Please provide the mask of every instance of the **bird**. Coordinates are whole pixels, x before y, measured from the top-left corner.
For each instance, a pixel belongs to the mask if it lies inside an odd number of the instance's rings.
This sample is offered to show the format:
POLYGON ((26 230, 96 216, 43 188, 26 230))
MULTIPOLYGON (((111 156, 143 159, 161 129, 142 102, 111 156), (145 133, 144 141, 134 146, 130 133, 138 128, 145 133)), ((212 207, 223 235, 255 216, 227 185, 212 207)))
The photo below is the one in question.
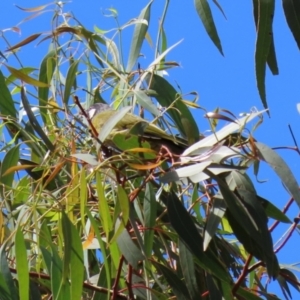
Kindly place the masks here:
MULTIPOLYGON (((147 142, 150 144, 150 148, 157 151, 163 146, 167 147, 172 152, 176 154, 181 154, 187 146, 187 141, 182 138, 169 134, 157 126, 138 116, 128 112, 114 127, 103 143, 110 146, 116 146, 114 142, 116 135, 121 135, 126 138, 122 140, 125 144, 130 137, 138 137, 140 142, 147 142)), ((117 111, 113 109, 108 105, 103 103, 95 103, 86 110, 86 114, 98 134, 103 126, 103 125, 107 123, 109 119, 113 117, 117 111)), ((120 148, 119 144, 116 148, 120 148)), ((124 145, 125 149, 126 149, 126 145, 124 145)))

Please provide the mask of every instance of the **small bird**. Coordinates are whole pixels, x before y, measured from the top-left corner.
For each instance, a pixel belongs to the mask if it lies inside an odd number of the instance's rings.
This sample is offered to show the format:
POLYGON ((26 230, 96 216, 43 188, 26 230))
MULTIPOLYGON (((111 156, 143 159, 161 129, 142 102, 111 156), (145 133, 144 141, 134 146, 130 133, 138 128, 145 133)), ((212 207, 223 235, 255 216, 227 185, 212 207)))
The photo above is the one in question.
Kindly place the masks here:
MULTIPOLYGON (((106 139, 104 143, 111 145, 114 138, 117 134, 121 134, 128 138, 132 136, 137 136, 144 141, 148 142, 153 150, 159 150, 161 146, 165 146, 172 152, 176 154, 181 154, 187 146, 187 143, 184 139, 177 137, 168 134, 160 128, 152 123, 150 123, 144 119, 131 113, 126 113, 126 115, 116 124, 114 128, 111 132, 106 139)), ((89 107, 86 112, 98 134, 103 126, 109 119, 113 117, 117 110, 113 110, 109 105, 101 103, 96 103, 89 107)))

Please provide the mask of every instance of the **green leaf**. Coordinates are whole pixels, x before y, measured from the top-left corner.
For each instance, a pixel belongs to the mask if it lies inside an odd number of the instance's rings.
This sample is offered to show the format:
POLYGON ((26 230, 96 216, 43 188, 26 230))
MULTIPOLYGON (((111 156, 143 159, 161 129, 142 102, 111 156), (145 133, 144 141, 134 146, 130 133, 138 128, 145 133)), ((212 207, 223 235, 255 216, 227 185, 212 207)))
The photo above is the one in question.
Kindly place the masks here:
POLYGON ((109 237, 109 233, 112 229, 113 228, 112 221, 109 208, 106 197, 105 196, 103 177, 101 176, 100 172, 96 172, 96 181, 97 193, 99 201, 98 204, 100 217, 103 228, 107 238, 109 237))
MULTIPOLYGON (((56 51, 55 50, 51 50, 43 59, 40 66, 39 79, 40 82, 43 82, 49 84, 51 81, 57 62, 57 55, 60 53, 55 52, 60 50, 57 49, 56 51)), ((39 105, 42 119, 46 124, 46 109, 47 111, 46 105, 48 101, 48 99, 49 87, 47 86, 45 87, 39 87, 38 89, 38 93, 39 105)))
POLYGON ((171 108, 167 111, 170 116, 175 123, 177 129, 181 134, 182 136, 187 138, 189 144, 193 144, 195 142, 199 140, 199 130, 197 124, 194 119, 188 107, 183 102, 181 97, 170 83, 162 77, 154 74, 148 74, 145 79, 149 85, 149 89, 155 91, 154 96, 160 104, 160 105, 166 108, 173 107, 176 109, 171 108))
POLYGON ((299 49, 300 49, 300 4, 298 0, 282 0, 283 8, 287 23, 293 35, 299 49))
POLYGON ((82 284, 84 280, 84 271, 83 252, 81 240, 78 232, 76 228, 66 216, 64 223, 69 223, 68 227, 70 228, 71 236, 71 248, 70 267, 70 271, 71 293, 71 299, 76 299, 80 300, 82 296, 83 286, 82 284))
POLYGON ((130 208, 129 201, 128 197, 124 189, 119 185, 118 187, 117 194, 118 204, 121 212, 116 220, 115 228, 115 232, 110 242, 112 244, 118 237, 123 231, 123 230, 127 224, 129 217, 130 208))
POLYGON ((300 195, 299 186, 293 174, 288 166, 282 158, 273 150, 267 146, 261 143, 257 142, 255 144, 258 151, 259 157, 267 163, 274 170, 281 180, 300 208, 300 195))
POLYGON ((223 267, 214 255, 209 250, 204 253, 203 250, 203 238, 199 233, 191 217, 186 210, 175 194, 171 192, 168 196, 167 201, 167 209, 170 222, 175 231, 177 232, 179 237, 185 244, 189 249, 197 258, 199 263, 203 268, 208 270, 213 273, 217 277, 226 281, 228 280, 228 275, 223 267))
POLYGON ((79 60, 75 60, 71 65, 69 69, 67 74, 65 87, 63 100, 65 105, 68 105, 69 99, 71 92, 72 86, 74 86, 76 81, 76 77, 77 69, 79 62, 79 60))
POLYGON ((18 70, 12 67, 8 66, 6 66, 9 71, 10 71, 13 76, 28 84, 38 87, 49 87, 49 85, 47 83, 41 82, 29 76, 24 72, 22 72, 22 69, 18 70))
POLYGON ((267 65, 268 63, 269 68, 273 75, 278 75, 279 73, 279 71, 277 61, 274 42, 273 34, 271 37, 271 42, 268 56, 267 61, 267 65))
POLYGON ((154 190, 152 184, 148 183, 147 182, 144 198, 143 208, 144 218, 144 225, 146 229, 144 235, 145 253, 147 257, 150 257, 153 249, 154 232, 155 222, 157 211, 157 205, 154 190))
POLYGON ((13 100, 9 90, 6 84, 5 79, 0 69, 0 91, 1 89, 0 98, 0 111, 2 115, 7 116, 12 116, 10 117, 16 118, 17 112, 15 108, 13 100))
POLYGON ((251 292, 249 292, 251 291, 245 288, 241 287, 240 287, 237 292, 238 295, 242 297, 242 299, 253 300, 262 300, 262 298, 257 296, 257 295, 251 292))
POLYGON ((7 298, 3 298, 9 300, 18 300, 19 298, 18 294, 13 278, 9 269, 9 268, 6 255, 6 250, 7 244, 8 243, 4 242, 1 247, 0 250, 0 291, 4 293, 0 295, 7 298))
POLYGON ((21 90, 21 97, 23 105, 29 119, 30 123, 34 129, 39 135, 50 151, 54 151, 55 148, 51 141, 50 141, 48 137, 43 130, 40 125, 33 113, 31 109, 31 107, 27 98, 26 93, 24 87, 22 87, 21 90))
POLYGON ((208 216, 205 228, 203 245, 204 251, 207 249, 210 242, 213 237, 214 237, 220 223, 225 213, 226 209, 225 201, 221 195, 216 195, 213 200, 212 208, 208 216))
POLYGON ((259 1, 257 0, 253 0, 254 6, 257 5, 258 18, 257 25, 257 38, 256 42, 255 63, 256 77, 257 85, 260 97, 262 101, 264 108, 268 107, 266 98, 265 83, 266 64, 269 55, 272 38, 272 24, 275 6, 275 0, 263 0, 259 1))
MULTIPOLYGON (((272 33, 271 38, 270 47, 267 60, 267 63, 273 75, 278 75, 279 73, 277 62, 276 53, 275 51, 274 38, 272 33)), ((257 28, 258 20, 258 0, 253 0, 254 12, 254 16, 256 28, 257 28)), ((272 17, 273 19, 273 16, 272 17)))
POLYGON ((159 273, 163 274, 162 275, 170 285, 172 292, 176 295, 177 299, 186 299, 184 300, 192 299, 187 295, 189 295, 187 287, 184 284, 176 274, 170 269, 159 263, 153 260, 153 264, 159 273))
POLYGON ((23 234, 19 226, 18 228, 15 235, 15 248, 16 264, 16 268, 18 276, 19 294, 20 300, 29 300, 29 274, 27 256, 25 242, 23 234))
POLYGON ((19 160, 19 147, 21 146, 16 146, 12 148, 11 148, 6 154, 2 162, 0 172, 0 182, 6 186, 12 187, 12 185, 14 177, 14 172, 12 172, 6 175, 4 175, 6 171, 13 167, 17 165, 19 160))
POLYGON ((135 269, 137 269, 139 261, 145 260, 144 259, 144 257, 141 251, 137 246, 132 240, 126 228, 125 228, 122 233, 118 236, 117 241, 117 243, 121 252, 124 256, 128 263, 135 269))
POLYGON ((267 216, 274 219, 284 223, 288 223, 291 224, 292 222, 283 212, 270 202, 267 200, 259 196, 257 196, 257 197, 262 204, 262 205, 264 208, 267 216))
POLYGON ((131 43, 130 52, 126 69, 126 72, 131 72, 131 71, 139 56, 142 45, 149 26, 150 16, 150 12, 152 1, 150 1, 147 5, 141 12, 138 18, 138 21, 146 21, 147 23, 148 24, 142 23, 137 23, 134 30, 132 42, 131 43))
MULTIPOLYGON (((19 70, 19 71, 27 75, 31 73, 36 70, 38 69, 30 67, 25 67, 20 69, 19 70)), ((6 85, 8 85, 14 82, 17 78, 17 77, 11 74, 6 80, 6 85)))
POLYGON ((193 257, 191 253, 184 243, 179 240, 178 246, 179 250, 179 256, 181 268, 186 284, 187 287, 189 292, 190 298, 194 300, 199 299, 199 295, 201 294, 199 288, 199 284, 197 281, 195 271, 195 265, 193 257))
POLYGON ((224 55, 223 52, 222 47, 213 18, 210 7, 207 1, 208 0, 194 0, 194 4, 196 8, 198 14, 201 19, 204 26, 209 36, 222 55, 224 55))
POLYGON ((271 235, 268 228, 268 220, 262 205, 260 201, 257 198, 256 192, 251 181, 246 174, 243 174, 237 171, 233 171, 228 175, 227 179, 233 181, 235 185, 235 194, 239 197, 253 220, 257 226, 260 239, 255 240, 260 246, 263 254, 263 258, 266 264, 267 269, 269 276, 276 277, 279 271, 279 266, 276 258, 273 251, 273 243, 271 235))
POLYGON ((70 269, 72 242, 71 223, 69 220, 67 216, 64 212, 62 212, 61 225, 62 230, 63 234, 64 244, 64 250, 63 265, 62 284, 66 284, 69 275, 70 269))
POLYGON ((297 283, 298 282, 298 278, 296 277, 294 273, 287 269, 283 268, 281 268, 280 271, 280 275, 277 277, 281 277, 284 278, 286 282, 287 282, 291 285, 299 292, 300 292, 300 289, 297 283))

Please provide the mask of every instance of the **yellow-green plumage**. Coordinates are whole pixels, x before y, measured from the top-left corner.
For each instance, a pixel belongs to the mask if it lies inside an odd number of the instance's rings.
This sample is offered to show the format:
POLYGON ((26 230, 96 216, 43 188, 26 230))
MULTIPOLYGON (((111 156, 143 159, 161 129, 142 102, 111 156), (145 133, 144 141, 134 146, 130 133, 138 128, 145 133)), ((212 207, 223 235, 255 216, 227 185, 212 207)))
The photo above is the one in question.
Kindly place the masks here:
MULTIPOLYGON (((187 146, 184 140, 176 138, 173 136, 166 133, 161 129, 155 125, 146 121, 146 120, 140 117, 130 113, 126 113, 124 117, 116 124, 104 142, 111 142, 115 134, 120 133, 127 135, 137 135, 150 143, 152 148, 157 149, 163 145, 169 148, 177 153, 181 152, 187 146)), ((99 134, 103 125, 107 123, 116 114, 115 110, 110 109, 110 107, 106 105, 102 105, 96 109, 95 115, 91 119, 92 123, 98 134, 99 134)))

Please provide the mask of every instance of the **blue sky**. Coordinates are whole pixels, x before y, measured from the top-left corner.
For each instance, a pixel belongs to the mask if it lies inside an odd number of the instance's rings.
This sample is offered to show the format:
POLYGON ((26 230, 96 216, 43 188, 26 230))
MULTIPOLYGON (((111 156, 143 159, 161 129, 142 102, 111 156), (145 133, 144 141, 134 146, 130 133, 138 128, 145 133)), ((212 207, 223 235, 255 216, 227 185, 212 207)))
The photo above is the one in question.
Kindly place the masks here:
MULTIPOLYGON (((226 108, 237 114, 248 111, 254 106, 262 110, 262 105, 256 87, 254 68, 255 30, 251 1, 220 1, 226 15, 227 21, 213 3, 212 8, 225 56, 221 56, 208 37, 193 6, 193 1, 171 0, 165 26, 169 47, 184 38, 183 42, 168 55, 167 59, 179 62, 181 66, 169 72, 168 80, 174 85, 179 84, 184 93, 197 91, 200 97, 198 104, 208 110, 212 110, 217 107, 226 108)), ((268 104, 270 109, 271 119, 265 116, 263 125, 258 129, 255 135, 256 139, 272 147, 281 146, 293 146, 293 141, 289 132, 287 125, 291 123, 296 139, 300 137, 299 127, 300 117, 295 105, 300 101, 300 53, 286 23, 280 1, 276 1, 275 17, 273 26, 276 52, 279 66, 279 76, 272 76, 268 70, 266 79, 268 104)), ((107 0, 97 1, 93 0, 85 1, 75 0, 65 6, 64 11, 70 11, 90 30, 95 25, 102 29, 109 29, 115 26, 113 19, 105 17, 102 13, 109 12, 105 9, 113 7, 119 11, 119 23, 123 24, 131 18, 139 16, 140 10, 149 2, 142 0, 107 0)), ((257 183, 256 187, 259 194, 282 208, 288 200, 289 196, 279 180, 268 167, 262 167, 259 178, 269 181, 263 184, 257 183)), ((0 2, 0 29, 16 26, 21 20, 30 15, 16 8, 14 4, 30 7, 46 4, 41 0, 13 1, 6 0, 0 2)), ((50 29, 51 23, 52 11, 37 18, 20 25, 21 35, 10 32, 4 34, 13 45, 31 34, 50 29)), ((46 43, 38 45, 34 42, 21 51, 20 55, 25 65, 38 67, 39 63, 47 50, 46 43)), ((299 261, 299 235, 295 231, 288 246, 279 253, 279 261, 288 264, 299 261)), ((152 9, 150 28, 151 39, 155 42, 158 23, 163 9, 164 1, 154 1, 152 9)), ((279 154, 287 161, 298 181, 300 181, 299 158, 296 152, 280 150, 279 154)), ((147 43, 144 50, 146 57, 139 60, 143 69, 153 60, 153 50, 147 43)), ((202 131, 208 129, 207 122, 203 117, 203 110, 194 110, 194 115, 202 131)), ((124 46, 129 46, 132 31, 128 29, 124 36, 124 46)), ((288 227, 284 226, 273 235, 275 241, 284 233, 288 227)), ((295 204, 288 215, 293 219, 298 213, 299 209, 295 204)), ((4 41, 0 38, 0 51, 5 50, 6 46, 4 41)), ((128 53, 128 49, 123 52, 128 53)))

